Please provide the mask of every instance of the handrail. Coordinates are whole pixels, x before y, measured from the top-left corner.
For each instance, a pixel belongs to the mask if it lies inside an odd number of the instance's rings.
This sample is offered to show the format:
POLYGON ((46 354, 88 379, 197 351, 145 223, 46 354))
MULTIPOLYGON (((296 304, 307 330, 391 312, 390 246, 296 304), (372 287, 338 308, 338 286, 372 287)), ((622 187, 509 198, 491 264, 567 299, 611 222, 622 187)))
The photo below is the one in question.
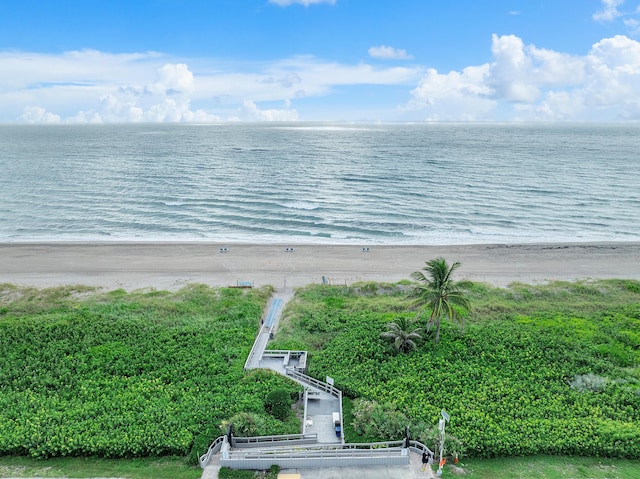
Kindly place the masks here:
POLYGON ((266 443, 285 443, 288 441, 311 440, 317 439, 317 433, 309 433, 307 434, 299 434, 279 435, 263 436, 241 437, 233 437, 235 447, 239 444, 266 443))
POLYGON ((263 356, 283 356, 289 354, 292 358, 296 358, 306 354, 306 351, 286 350, 265 350, 263 354, 263 356))
POLYGON ((409 441, 410 449, 416 452, 421 454, 424 452, 428 452, 431 457, 434 457, 434 452, 428 447, 422 443, 418 441, 412 440, 409 441))
POLYGON ((343 422, 344 417, 343 416, 343 408, 342 395, 342 391, 338 390, 339 394, 338 398, 339 402, 339 411, 340 423, 342 428, 342 432, 340 435, 340 437, 342 445, 346 444, 345 443, 344 425, 343 422))
POLYGON ((331 446, 325 445, 307 446, 303 448, 282 448, 254 449, 238 451, 233 451, 229 457, 233 459, 248 459, 271 458, 275 456, 279 458, 322 457, 355 457, 378 456, 390 455, 395 456, 403 455, 402 441, 389 442, 353 444, 343 446, 337 445, 331 446))
POLYGON ((200 467, 204 469, 209 463, 213 455, 220 451, 221 448, 226 436, 220 436, 215 439, 208 449, 206 453, 199 457, 199 461, 200 467))
MULTIPOLYGON (((353 443, 349 444, 329 443, 320 443, 309 445, 302 447, 291 447, 284 444, 273 446, 268 446, 265 449, 255 448, 251 451, 256 454, 260 454, 299 453, 321 451, 367 451, 398 450, 403 448, 404 441, 401 440, 397 441, 380 442, 366 443, 353 443)), ((242 451, 233 451, 233 455, 242 451)))
POLYGON ((256 338, 248 355, 244 365, 244 371, 248 370, 250 365, 252 361, 259 343, 261 339, 261 333, 262 335, 261 331, 256 337, 256 338))
POLYGON ((320 390, 326 392, 339 399, 341 398, 341 391, 333 386, 329 384, 302 373, 294 368, 288 367, 286 370, 286 374, 296 379, 320 390))

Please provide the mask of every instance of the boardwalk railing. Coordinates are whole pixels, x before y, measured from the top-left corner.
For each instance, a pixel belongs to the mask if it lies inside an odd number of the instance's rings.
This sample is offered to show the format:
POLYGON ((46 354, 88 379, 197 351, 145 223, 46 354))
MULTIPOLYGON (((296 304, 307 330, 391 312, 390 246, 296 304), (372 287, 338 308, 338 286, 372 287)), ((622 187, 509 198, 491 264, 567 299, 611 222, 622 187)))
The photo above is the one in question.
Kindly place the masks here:
MULTIPOLYGON (((234 447, 242 449, 252 449, 247 451, 242 450, 228 451, 221 460, 221 465, 237 469, 268 469, 273 463, 285 468, 311 467, 334 467, 356 465, 393 465, 409 463, 408 454, 404 440, 396 441, 334 445, 309 445, 309 443, 317 440, 317 434, 295 434, 293 435, 244 437, 233 437, 234 447), (307 447, 291 448, 292 445, 304 445, 307 447)), ((200 457, 200 465, 203 469, 209 464, 211 457, 222 449, 226 436, 220 436, 211 445, 206 454, 200 457)), ((409 450, 421 454, 426 451, 433 459, 434 453, 425 445, 417 441, 410 440, 409 450)))
MULTIPOLYGON (((342 395, 342 391, 334 386, 322 381, 316 379, 303 373, 295 368, 286 368, 286 374, 297 381, 329 394, 338 399, 339 405, 339 414, 340 426, 342 430, 340 437, 341 443, 345 445, 344 434, 343 414, 342 395)), ((306 418, 307 411, 305 406, 304 417, 306 418)), ((307 429, 305 425, 303 429, 307 429)))
POLYGON ((302 383, 329 394, 339 399, 342 397, 342 392, 338 389, 331 385, 327 383, 316 379, 301 372, 294 368, 286 368, 286 374, 292 378, 302 383))
POLYGON ((432 450, 422 443, 414 440, 410 440, 409 443, 409 448, 410 450, 419 454, 422 454, 423 452, 427 452, 429 456, 433 458, 434 457, 434 453, 432 450))
POLYGON ((257 436, 253 437, 233 437, 232 446, 238 448, 258 448, 267 447, 272 448, 281 446, 288 447, 295 445, 304 445, 317 444, 317 434, 291 434, 289 435, 257 436))
POLYGON ((250 369, 250 365, 253 360, 254 355, 255 356, 256 352, 260 347, 261 333, 258 333, 246 360, 244 365, 244 369, 245 371, 249 369, 250 369))
POLYGON ((409 453, 407 449, 403 447, 403 441, 340 445, 330 446, 326 445, 301 448, 273 448, 260 450, 242 451, 232 451, 220 461, 221 465, 235 469, 268 469, 273 463, 283 468, 331 467, 386 465, 402 465, 410 463, 409 453))
POLYGON ((199 463, 200 467, 204 469, 210 462, 212 457, 220 451, 225 440, 226 436, 221 436, 217 438, 213 442, 209 447, 207 452, 199 458, 199 463))

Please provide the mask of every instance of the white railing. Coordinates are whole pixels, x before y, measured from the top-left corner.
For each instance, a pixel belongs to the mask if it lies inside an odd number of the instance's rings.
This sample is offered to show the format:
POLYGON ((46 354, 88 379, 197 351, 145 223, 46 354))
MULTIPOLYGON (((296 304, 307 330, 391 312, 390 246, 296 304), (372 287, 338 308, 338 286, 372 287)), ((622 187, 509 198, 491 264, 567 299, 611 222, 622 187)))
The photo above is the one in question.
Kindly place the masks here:
POLYGON ((204 469, 208 465, 211 460, 212 456, 220 451, 224 442, 226 436, 221 436, 216 438, 210 446, 207 451, 204 455, 200 456, 199 461, 200 467, 204 469))
POLYGON ((434 457, 434 453, 432 450, 422 443, 418 441, 413 440, 409 440, 410 445, 409 449, 416 453, 423 454, 421 453, 426 452, 432 457, 434 457))
POLYGON ((256 349, 258 348, 258 344, 260 340, 261 334, 259 333, 256 338, 250 351, 244 365, 244 371, 248 370, 255 354, 256 349))
MULTIPOLYGON (((342 395, 342 391, 334 386, 322 381, 316 379, 301 372, 294 368, 286 368, 286 374, 300 382, 301 382, 333 396, 338 399, 339 405, 339 414, 341 430, 340 439, 342 444, 345 445, 344 434, 343 414, 342 395)), ((306 409, 304 419, 306 420, 306 409)))
POLYGON ((312 444, 317 443, 317 434, 313 433, 311 434, 301 434, 279 435, 265 436, 243 437, 233 437, 233 447, 242 448, 252 448, 263 447, 261 446, 272 448, 281 445, 293 445, 312 444))
POLYGON ((266 468, 273 464, 286 468, 354 466, 389 465, 410 464, 409 451, 403 447, 403 441, 341 445, 323 445, 294 448, 275 448, 247 451, 233 451, 226 457, 221 460, 221 465, 237 469, 255 469, 266 468))
POLYGON ((303 383, 327 393, 341 400, 342 393, 340 390, 329 384, 302 373, 294 368, 286 368, 286 374, 291 377, 303 383))
POLYGON ((262 356, 269 357, 283 357, 289 354, 291 358, 296 359, 306 354, 306 351, 284 350, 265 350, 262 356))

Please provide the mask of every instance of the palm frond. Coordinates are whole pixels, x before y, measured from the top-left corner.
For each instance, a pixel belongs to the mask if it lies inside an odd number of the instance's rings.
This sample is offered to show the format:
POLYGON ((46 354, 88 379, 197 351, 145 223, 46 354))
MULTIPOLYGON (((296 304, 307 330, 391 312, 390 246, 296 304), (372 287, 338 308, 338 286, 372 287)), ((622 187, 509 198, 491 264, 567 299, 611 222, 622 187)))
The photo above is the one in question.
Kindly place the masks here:
POLYGON ((466 290, 470 288, 471 283, 467 281, 456 282, 452 280, 453 273, 461 266, 461 262, 455 262, 449 266, 445 258, 439 257, 426 262, 422 270, 414 272, 411 276, 416 282, 407 294, 408 298, 412 300, 411 308, 423 308, 429 312, 429 320, 427 326, 428 333, 432 328, 436 328, 436 345, 439 339, 440 321, 443 316, 452 321, 460 321, 463 326, 464 313, 471 309, 470 303, 466 296, 466 290))

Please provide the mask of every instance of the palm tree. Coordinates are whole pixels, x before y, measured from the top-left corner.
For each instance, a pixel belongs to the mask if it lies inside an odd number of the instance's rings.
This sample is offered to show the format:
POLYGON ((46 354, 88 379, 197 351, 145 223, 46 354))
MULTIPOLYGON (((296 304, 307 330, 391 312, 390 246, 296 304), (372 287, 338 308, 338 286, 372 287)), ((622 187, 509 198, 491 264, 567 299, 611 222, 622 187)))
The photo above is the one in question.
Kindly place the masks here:
POLYGON ((454 282, 451 278, 454 271, 461 265, 458 261, 449 266, 444 258, 440 257, 426 262, 426 266, 422 270, 412 273, 411 277, 417 282, 409 293, 410 297, 414 299, 414 308, 425 308, 429 313, 429 320, 427 324, 427 333, 435 327, 435 343, 438 344, 440 335, 440 323, 443 315, 452 322, 458 320, 464 327, 462 313, 470 311, 470 304, 464 293, 473 284, 469 281, 454 282))
POLYGON ((415 321, 402 317, 400 317, 387 325, 388 331, 381 334, 382 338, 393 340, 394 347, 399 351, 405 353, 417 348, 416 341, 421 340, 420 329, 415 327, 415 321))

